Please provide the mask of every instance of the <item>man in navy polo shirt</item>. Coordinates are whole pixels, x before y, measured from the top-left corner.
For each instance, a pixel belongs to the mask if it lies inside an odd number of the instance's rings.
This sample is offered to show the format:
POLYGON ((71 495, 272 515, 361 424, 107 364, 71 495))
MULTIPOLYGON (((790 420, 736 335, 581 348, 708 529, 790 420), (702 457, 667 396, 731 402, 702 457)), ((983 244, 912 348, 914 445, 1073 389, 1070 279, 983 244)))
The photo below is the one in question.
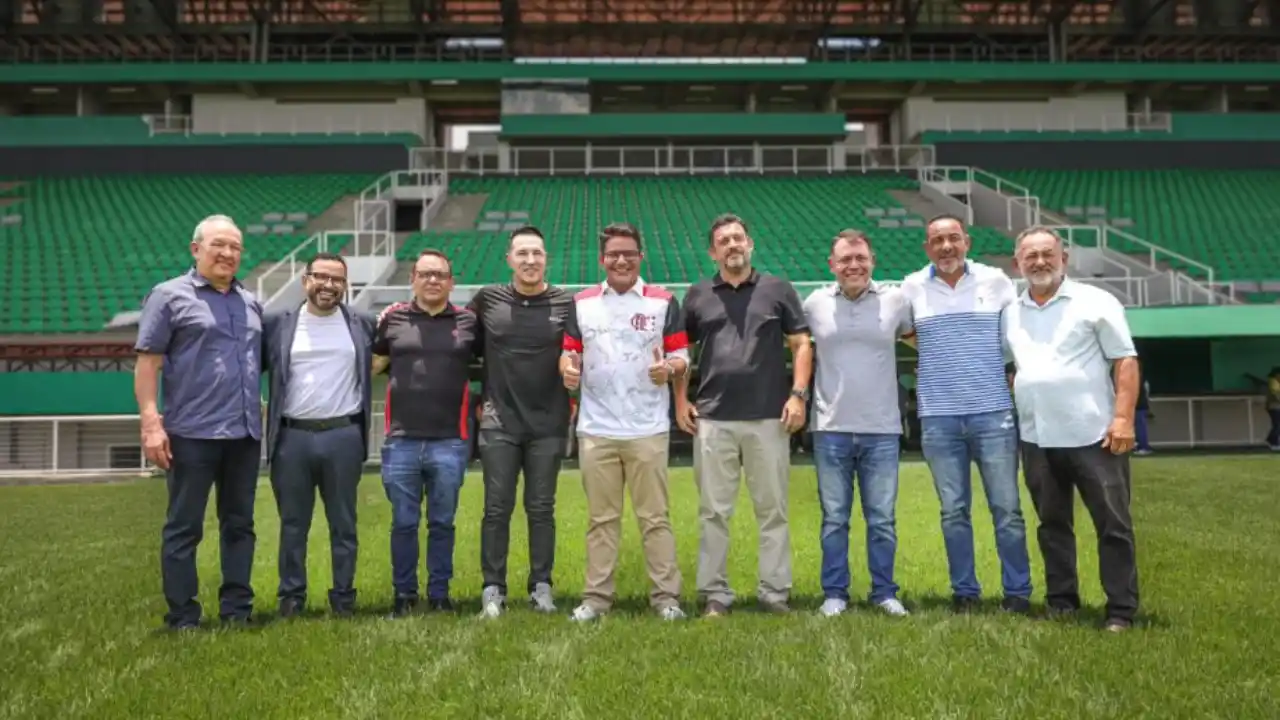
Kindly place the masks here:
POLYGON ((454 284, 450 261, 440 250, 424 250, 414 265, 412 281, 414 301, 393 306, 383 313, 376 330, 373 349, 375 373, 388 368, 390 376, 386 410, 386 440, 382 449, 383 486, 392 505, 391 554, 395 594, 394 615, 402 616, 410 612, 418 602, 419 529, 424 495, 427 503, 427 601, 431 610, 453 610, 448 588, 453 572, 456 509, 471 449, 470 436, 471 404, 469 374, 477 340, 476 315, 448 303, 454 284))
POLYGON ((146 459, 166 471, 168 506, 161 553, 162 581, 168 609, 165 620, 169 628, 177 630, 197 627, 202 617, 195 552, 203 536, 204 517, 211 488, 216 487, 221 550, 220 616, 224 623, 248 622, 253 604, 251 573, 255 543, 253 514, 261 451, 260 349, 263 311, 256 298, 235 279, 243 252, 242 234, 230 217, 215 214, 198 223, 190 245, 195 268, 155 287, 144 300, 136 345, 135 390, 141 421, 141 439, 146 459), (163 416, 157 402, 160 388, 164 398, 163 416))

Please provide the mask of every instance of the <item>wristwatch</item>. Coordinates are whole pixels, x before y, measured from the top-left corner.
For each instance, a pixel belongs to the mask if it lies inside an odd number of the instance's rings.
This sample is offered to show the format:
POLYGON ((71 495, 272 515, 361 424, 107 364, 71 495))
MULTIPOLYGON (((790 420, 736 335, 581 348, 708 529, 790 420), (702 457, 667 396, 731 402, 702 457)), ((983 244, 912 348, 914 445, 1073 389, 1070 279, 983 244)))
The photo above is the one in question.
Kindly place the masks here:
POLYGON ((809 393, 807 389, 792 389, 789 396, 801 399, 803 401, 807 402, 809 399, 809 393))

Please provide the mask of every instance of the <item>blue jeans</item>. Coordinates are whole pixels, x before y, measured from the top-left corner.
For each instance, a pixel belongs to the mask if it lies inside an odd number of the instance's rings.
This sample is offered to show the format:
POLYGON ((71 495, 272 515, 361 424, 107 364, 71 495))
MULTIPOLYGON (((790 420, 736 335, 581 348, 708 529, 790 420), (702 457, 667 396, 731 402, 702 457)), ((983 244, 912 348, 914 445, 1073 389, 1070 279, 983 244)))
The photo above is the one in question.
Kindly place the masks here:
POLYGON ((1018 436, 1012 410, 969 415, 921 418, 923 454, 929 466, 941 504, 941 523, 948 560, 951 585, 955 597, 978 598, 982 593, 976 576, 971 511, 972 501, 971 462, 977 463, 992 516, 1005 596, 1028 598, 1032 590, 1024 519, 1021 510, 1018 483, 1018 436))
POLYGON ((470 450, 468 442, 460 439, 428 440, 390 437, 382 447, 382 478, 385 491, 392 505, 391 552, 394 587, 397 597, 416 597, 418 593, 419 528, 424 494, 426 498, 428 531, 427 550, 427 596, 432 599, 446 598, 453 573, 453 554, 455 539, 455 517, 470 450))
POLYGON ((899 588, 893 579, 896 548, 895 507, 897 498, 900 436, 896 434, 858 434, 834 432, 813 432, 812 437, 823 519, 820 540, 822 551, 821 581, 825 597, 848 601, 850 580, 849 555, 850 521, 856 480, 866 524, 867 561, 871 582, 869 601, 873 604, 897 596, 899 588))
POLYGON ((1135 446, 1137 450, 1150 450, 1148 426, 1148 411, 1139 409, 1135 413, 1135 446))

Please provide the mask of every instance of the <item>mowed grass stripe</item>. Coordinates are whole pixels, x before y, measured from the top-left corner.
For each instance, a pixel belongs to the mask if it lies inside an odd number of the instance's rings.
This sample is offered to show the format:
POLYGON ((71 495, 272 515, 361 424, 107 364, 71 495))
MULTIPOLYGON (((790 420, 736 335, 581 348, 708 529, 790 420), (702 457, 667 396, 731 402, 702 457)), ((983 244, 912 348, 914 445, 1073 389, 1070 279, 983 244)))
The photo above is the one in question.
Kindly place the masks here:
MULTIPOLYGON (((328 718, 441 717, 827 717, 884 714, 894 717, 1198 717, 1269 718, 1280 716, 1280 598, 1274 582, 1280 541, 1279 462, 1267 457, 1136 459, 1134 497, 1145 620, 1135 632, 1115 637, 1097 631, 1098 612, 1068 624, 1003 616, 993 610, 973 617, 952 617, 936 496, 923 464, 904 464, 898 508, 898 579, 915 616, 896 622, 864 608, 835 621, 819 618, 820 515, 812 467, 792 470, 791 517, 797 614, 782 619, 753 611, 756 533, 752 510, 744 490, 735 519, 731 578, 741 601, 731 618, 661 623, 647 609, 647 584, 634 518, 626 517, 618 575, 619 609, 597 625, 577 628, 566 620, 581 588, 586 515, 580 476, 573 470, 561 474, 556 590, 562 613, 545 618, 522 605, 527 562, 525 522, 520 510, 513 521, 511 560, 512 613, 498 622, 478 621, 480 490, 478 474, 469 474, 459 512, 454 595, 464 603, 458 616, 425 615, 395 622, 381 618, 390 605, 389 508, 377 476, 365 477, 361 487, 360 615, 352 621, 332 621, 322 612, 330 577, 326 527, 317 512, 309 549, 311 617, 240 631, 209 630, 177 637, 157 632, 164 609, 158 572, 159 530, 165 506, 163 483, 153 480, 107 485, 2 487, 0 500, 0 717, 328 718)), ((673 469, 671 495, 687 608, 692 609, 697 546, 697 496, 689 469, 673 469)), ((268 484, 259 485, 255 579, 260 613, 274 613, 278 518, 268 484)), ((983 494, 975 487, 975 534, 983 590, 992 601, 1000 595, 998 562, 983 494)), ((212 506, 199 562, 206 617, 217 614, 218 552, 212 506)), ((1100 607, 1092 526, 1079 506, 1081 583, 1086 601, 1100 607)), ((863 526, 855 520, 851 550, 855 597, 867 593, 863 526)), ((1043 587, 1030 504, 1025 497, 1038 598, 1043 587)))

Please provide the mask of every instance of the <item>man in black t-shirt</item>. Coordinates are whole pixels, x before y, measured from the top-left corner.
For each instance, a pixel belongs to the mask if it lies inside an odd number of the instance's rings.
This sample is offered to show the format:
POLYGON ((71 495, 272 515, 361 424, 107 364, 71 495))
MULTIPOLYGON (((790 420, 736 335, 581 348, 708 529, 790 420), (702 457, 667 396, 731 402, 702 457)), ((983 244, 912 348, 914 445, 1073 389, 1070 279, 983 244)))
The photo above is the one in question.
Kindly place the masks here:
POLYGON ((479 443, 483 471, 485 502, 481 541, 483 579, 482 615, 497 618, 505 609, 510 520, 515 506, 519 474, 525 474, 524 508, 528 521, 530 568, 528 583, 531 606, 542 613, 555 611, 551 591, 555 544, 554 512, 557 478, 564 452, 570 412, 568 394, 561 381, 558 368, 565 324, 573 305, 573 293, 545 282, 547 259, 544 238, 538 229, 526 226, 512 233, 506 258, 513 271, 512 283, 482 287, 468 307, 477 316, 484 364, 483 380, 484 396, 480 420, 479 443))
POLYGON ((382 477, 385 491, 392 505, 391 552, 395 597, 394 616, 410 613, 418 599, 419 528, 424 494, 427 507, 427 599, 431 610, 453 610, 448 588, 452 577, 456 510, 470 452, 470 365, 478 347, 478 324, 475 314, 448 303, 454 283, 449 259, 437 250, 425 250, 415 263, 412 278, 414 301, 393 305, 381 314, 374 337, 374 372, 387 369, 390 375, 386 410, 386 439, 382 448, 382 477))

